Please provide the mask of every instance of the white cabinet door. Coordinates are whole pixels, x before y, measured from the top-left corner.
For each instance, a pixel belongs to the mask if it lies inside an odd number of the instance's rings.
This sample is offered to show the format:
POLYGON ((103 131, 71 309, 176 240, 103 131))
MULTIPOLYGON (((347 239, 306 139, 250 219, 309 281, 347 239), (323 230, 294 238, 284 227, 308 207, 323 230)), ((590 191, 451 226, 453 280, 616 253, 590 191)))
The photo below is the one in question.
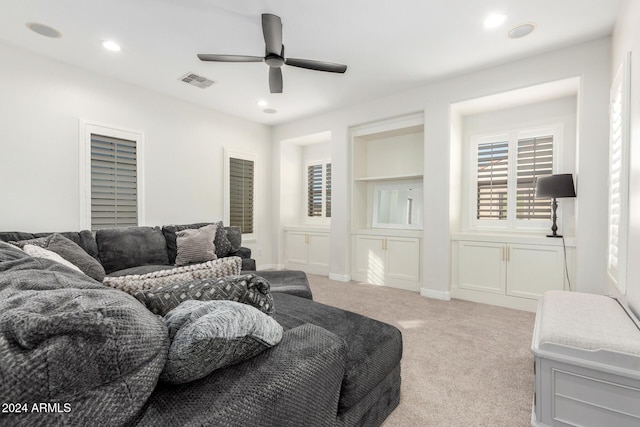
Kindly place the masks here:
POLYGON ((508 248, 507 285, 507 295, 535 299, 541 296, 546 290, 564 290, 564 260, 562 247, 552 246, 509 244, 508 248))
POLYGON ((397 284, 401 287, 418 291, 419 287, 414 286, 420 281, 420 240, 416 238, 386 237, 384 246, 386 254, 386 275, 387 283, 391 285, 397 284), (414 283, 406 283, 406 281, 412 282, 414 283))
POLYGON ((459 241, 458 269, 458 287, 465 289, 474 290, 499 294, 505 294, 506 270, 505 254, 506 250, 505 244, 500 243, 465 241, 459 241))
POLYGON ((286 238, 287 264, 308 265, 307 233, 294 231, 286 231, 286 238))
POLYGON ((354 241, 354 256, 355 262, 353 274, 354 279, 373 284, 385 285, 385 263, 384 238, 378 236, 360 235, 356 235, 354 241))
POLYGON ((311 270, 310 272, 318 274, 329 274, 330 254, 330 241, 328 233, 308 233, 307 245, 308 251, 308 264, 311 270))
POLYGON ((356 235, 354 239, 354 257, 355 263, 352 274, 354 280, 375 284, 391 286, 414 291, 419 291, 420 285, 420 239, 414 238, 368 235, 356 235))

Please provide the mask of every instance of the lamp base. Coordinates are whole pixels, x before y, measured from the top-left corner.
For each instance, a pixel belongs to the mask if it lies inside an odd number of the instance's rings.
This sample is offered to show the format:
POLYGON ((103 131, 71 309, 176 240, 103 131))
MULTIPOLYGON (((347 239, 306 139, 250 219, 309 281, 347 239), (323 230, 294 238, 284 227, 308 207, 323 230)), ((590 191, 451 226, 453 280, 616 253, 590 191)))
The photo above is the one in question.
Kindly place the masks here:
POLYGON ((549 234, 551 235, 546 235, 546 237, 557 238, 561 238, 564 236, 557 234, 549 234))

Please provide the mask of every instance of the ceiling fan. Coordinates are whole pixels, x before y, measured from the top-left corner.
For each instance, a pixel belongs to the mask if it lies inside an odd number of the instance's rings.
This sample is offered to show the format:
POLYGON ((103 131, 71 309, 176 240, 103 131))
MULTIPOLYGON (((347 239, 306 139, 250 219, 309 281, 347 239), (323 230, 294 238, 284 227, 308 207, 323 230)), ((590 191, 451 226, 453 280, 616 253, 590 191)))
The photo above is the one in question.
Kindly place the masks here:
POLYGON ((266 49, 266 53, 265 57, 240 55, 198 54, 198 58, 203 61, 228 62, 265 62, 269 67, 269 85, 271 93, 282 93, 283 89, 283 81, 281 69, 282 65, 286 65, 313 70, 337 73, 345 73, 347 66, 340 64, 322 61, 284 57, 284 46, 282 43, 282 23, 280 17, 272 14, 262 14, 262 26, 266 49))

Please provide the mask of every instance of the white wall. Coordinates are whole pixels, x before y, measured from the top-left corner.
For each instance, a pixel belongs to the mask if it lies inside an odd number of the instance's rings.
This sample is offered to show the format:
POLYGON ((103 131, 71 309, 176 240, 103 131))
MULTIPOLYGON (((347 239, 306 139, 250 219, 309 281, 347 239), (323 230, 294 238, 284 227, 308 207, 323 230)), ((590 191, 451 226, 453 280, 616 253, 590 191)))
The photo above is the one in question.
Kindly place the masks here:
MULTIPOLYGON (((79 120, 141 132, 145 139, 144 157, 145 215, 141 224, 156 225, 223 219, 223 147, 256 154, 256 197, 258 241, 250 245, 258 262, 271 262, 272 257, 270 244, 272 227, 269 185, 272 172, 271 157, 270 128, 187 103, 140 88, 0 44, 0 119, 2 134, 0 141, 0 201, 0 230, 45 231, 77 230, 80 226, 79 169, 79 120)), ((185 85, 185 90, 197 90, 185 85)))
POLYGON ((613 81, 616 72, 627 52, 632 52, 631 59, 631 103, 630 142, 629 218, 627 264, 627 301, 636 314, 640 314, 640 256, 640 24, 640 2, 633 0, 627 0, 620 11, 613 35, 611 68, 612 72, 609 84, 613 81))
POLYGON ((419 88, 280 126, 274 127, 273 140, 280 141, 329 129, 332 133, 332 156, 334 180, 331 243, 331 273, 335 276, 346 276, 350 274, 349 149, 349 128, 356 125, 422 111, 425 116, 425 145, 424 156, 425 186, 425 225, 423 235, 423 287, 436 292, 447 293, 450 285, 450 226, 449 197, 451 138, 450 105, 457 102, 562 79, 579 76, 581 85, 578 101, 578 145, 576 161, 580 197, 576 199, 577 273, 577 290, 600 293, 604 292, 605 264, 593 260, 604 260, 606 249, 606 180, 608 120, 608 84, 610 77, 610 38, 604 38, 567 48, 429 84, 419 88))

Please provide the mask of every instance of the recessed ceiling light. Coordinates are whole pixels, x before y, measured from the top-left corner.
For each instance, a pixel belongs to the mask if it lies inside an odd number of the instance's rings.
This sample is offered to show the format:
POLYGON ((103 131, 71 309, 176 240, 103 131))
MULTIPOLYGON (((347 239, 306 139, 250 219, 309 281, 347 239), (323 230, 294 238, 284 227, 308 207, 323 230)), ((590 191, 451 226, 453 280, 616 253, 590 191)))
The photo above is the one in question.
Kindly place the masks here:
POLYGON ((493 13, 489 15, 488 15, 483 22, 483 25, 485 29, 492 29, 496 28, 500 26, 506 22, 507 16, 503 14, 499 13, 493 13))
POLYGON ((512 39, 515 39, 523 37, 531 33, 536 28, 535 24, 531 23, 524 23, 512 28, 507 32, 507 36, 512 39))
POLYGON ((101 44, 106 50, 117 52, 121 50, 121 47, 115 42, 111 40, 103 40, 102 42, 101 40, 101 44))
POLYGON ((263 100, 259 100, 257 103, 258 106, 262 107, 266 107, 268 105, 267 101, 263 100))
POLYGON ((274 114, 278 111, 277 110, 270 108, 266 108, 268 109, 264 109, 263 112, 267 114, 274 114))
POLYGON ((49 26, 40 23, 30 22, 26 24, 27 28, 28 28, 36 33, 46 37, 55 38, 61 38, 62 34, 57 30, 49 26))

